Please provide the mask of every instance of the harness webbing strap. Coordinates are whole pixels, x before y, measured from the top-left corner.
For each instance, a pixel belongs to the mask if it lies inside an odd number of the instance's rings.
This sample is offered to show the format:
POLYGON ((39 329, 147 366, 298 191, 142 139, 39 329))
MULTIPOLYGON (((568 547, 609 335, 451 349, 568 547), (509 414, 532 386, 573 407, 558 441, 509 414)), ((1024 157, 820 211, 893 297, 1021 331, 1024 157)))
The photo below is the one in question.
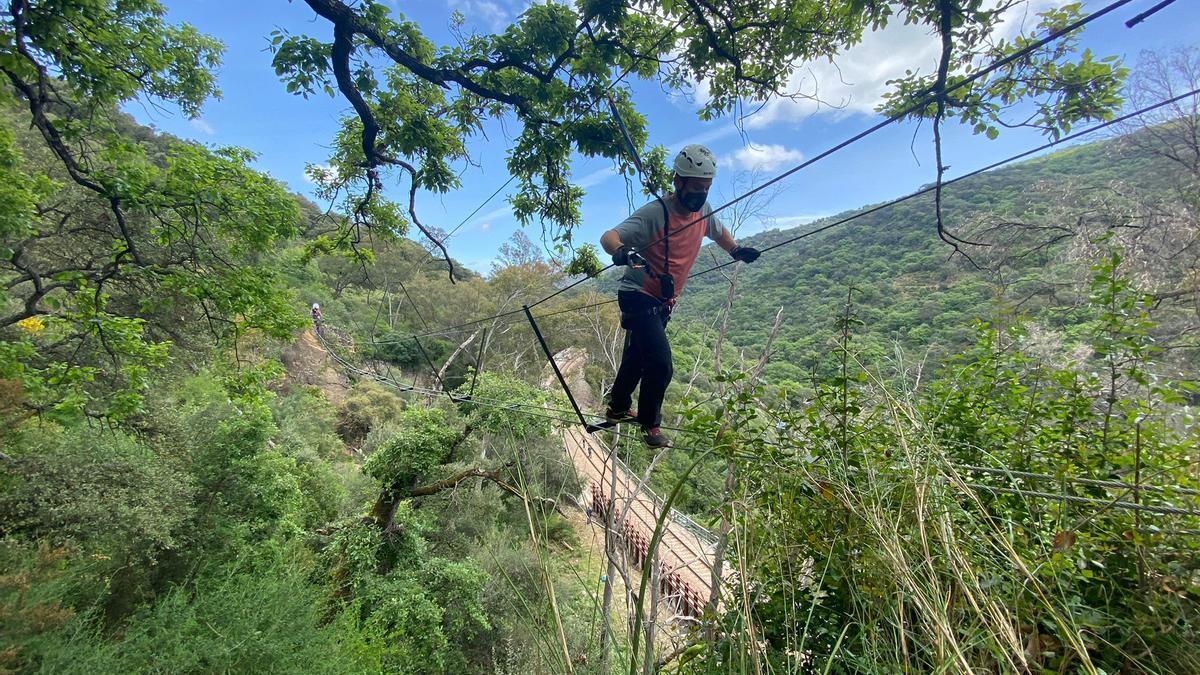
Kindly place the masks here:
POLYGON ((675 295, 674 280, 670 273, 670 251, 669 247, 670 235, 670 218, 668 206, 662 197, 655 195, 663 209, 664 223, 664 234, 663 238, 664 250, 664 270, 659 274, 660 286, 660 299, 664 304, 670 302, 675 295))
POLYGON ((664 220, 664 270, 657 272, 660 284, 660 300, 664 303, 669 302, 674 296, 674 280, 670 273, 670 253, 669 246, 670 224, 669 210, 665 201, 648 181, 636 147, 620 114, 610 94, 606 99, 612 115, 617 123, 643 185, 655 198, 662 205, 664 220))

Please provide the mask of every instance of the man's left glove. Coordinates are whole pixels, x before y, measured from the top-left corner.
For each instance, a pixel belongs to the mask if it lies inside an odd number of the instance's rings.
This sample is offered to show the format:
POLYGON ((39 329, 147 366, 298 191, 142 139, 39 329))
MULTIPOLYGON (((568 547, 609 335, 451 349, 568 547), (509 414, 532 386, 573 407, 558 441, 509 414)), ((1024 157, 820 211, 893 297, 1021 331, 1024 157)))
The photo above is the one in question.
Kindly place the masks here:
POLYGON ((622 245, 612 256, 613 264, 617 266, 623 266, 627 265, 634 268, 640 268, 645 266, 645 260, 635 247, 627 245, 622 245))
POLYGON ((738 246, 731 250, 730 253, 732 259, 748 263, 752 263, 756 261, 761 254, 757 249, 750 247, 746 247, 738 246))

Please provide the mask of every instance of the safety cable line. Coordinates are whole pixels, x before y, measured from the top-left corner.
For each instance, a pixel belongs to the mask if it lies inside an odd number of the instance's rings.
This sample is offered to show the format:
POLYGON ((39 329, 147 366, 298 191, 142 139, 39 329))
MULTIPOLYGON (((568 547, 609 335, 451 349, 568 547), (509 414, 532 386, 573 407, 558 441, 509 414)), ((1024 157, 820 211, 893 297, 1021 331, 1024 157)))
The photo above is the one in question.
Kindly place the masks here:
POLYGON ((593 425, 589 424, 577 402, 561 371, 553 354, 527 304, 523 310, 545 355, 548 359, 553 372, 563 389, 582 426, 590 433, 593 425))
MULTIPOLYGON (((497 189, 443 237, 443 242, 454 236, 456 232, 469 222, 476 214, 509 186, 518 176, 513 175, 497 189)), ((623 71, 611 82, 607 85, 601 94, 590 101, 576 117, 587 114, 592 111, 601 100, 606 97, 632 72, 638 59, 634 57, 635 62, 623 71)), ((679 28, 683 21, 681 20, 673 26, 653 45, 652 49, 656 49, 679 28)), ((433 259, 428 257, 424 262, 433 259)), ((593 36, 593 43, 597 42, 593 36)))
MULTIPOLYGON (((578 419, 572 419, 573 412, 556 408, 477 396, 466 396, 450 393, 451 400, 457 403, 468 403, 556 421, 569 426, 579 425, 578 419), (559 417, 544 413, 556 412, 568 417, 559 417)), ((402 391, 422 394, 434 397, 447 395, 447 392, 398 381, 393 378, 359 368, 355 366, 339 355, 327 348, 329 354, 348 371, 357 376, 392 386, 402 391)), ((618 431, 615 427, 604 430, 618 437, 638 438, 636 433, 618 431)), ((660 426, 664 429, 683 433, 689 430, 676 427, 660 426)), ((698 452, 698 448, 671 445, 673 449, 679 449, 698 452)))
MULTIPOLYGON (((358 377, 385 384, 402 391, 422 394, 434 397, 446 395, 446 392, 401 382, 390 377, 358 368, 333 351, 327 348, 327 352, 350 373, 358 377)), ((528 404, 498 402, 498 403, 484 402, 495 400, 475 396, 468 398, 451 394, 452 400, 456 402, 467 402, 487 407, 491 407, 548 419, 571 425, 577 424, 576 420, 558 417, 542 413, 515 409, 519 407, 534 407, 528 404)), ((540 408, 544 411, 551 411, 556 409, 540 408)))
MULTIPOLYGON (((973 466, 947 461, 946 465, 958 471, 978 472, 1052 481, 1066 481, 1075 485, 1102 487, 1128 493, 1134 491, 1164 493, 1176 492, 1187 495, 1197 495, 1200 491, 1176 486, 1163 486, 1151 484, 1138 485, 1116 481, 1106 481, 1074 476, 1060 476, 1012 470, 1004 468, 973 466)), ((963 481, 964 486, 1011 494, 1053 499, 1084 504, 1101 505, 1107 508, 1130 508, 1131 503, 1120 501, 1119 497, 1114 500, 1082 497, 1013 488, 992 487, 963 481)), ((1150 511, 1166 515, 1187 515, 1200 516, 1200 511, 1168 504, 1140 505, 1136 510, 1150 511)), ((783 450, 796 450, 799 446, 794 443, 785 444, 780 442, 763 441, 765 445, 783 450)))
MULTIPOLYGON (((1016 470, 1005 467, 992 467, 958 463, 946 460, 945 464, 959 471, 979 472, 1012 477, 1059 482, 1065 481, 1077 485, 1099 487, 1130 492, 1135 490, 1147 492, 1200 496, 1200 490, 1174 485, 1159 485, 1148 483, 1138 485, 1115 480, 1105 480, 1066 475, 1057 475, 1016 470)), ((767 440, 761 441, 764 445, 781 450, 793 451, 801 446, 789 439, 788 443, 767 440)), ((1158 470, 1150 476, 1160 475, 1168 470, 1160 467, 1150 467, 1158 470)))
MULTIPOLYGON (((998 161, 960 176, 943 181, 943 187, 954 184, 1057 146, 1121 123, 1190 97, 1200 95, 1200 87, 1179 95, 1125 114, 1112 120, 1076 132, 998 161)), ((877 205, 776 243, 760 250, 765 253, 894 206, 934 191, 937 187, 932 185, 909 194, 877 205)), ((419 334, 418 337, 436 336, 487 321, 523 313, 522 309, 505 312, 426 333, 419 334)), ((602 301, 533 315, 538 319, 570 312, 581 311, 616 302, 615 298, 602 301)), ((689 274, 689 280, 735 264, 735 259, 689 274)), ((375 342, 372 344, 390 344, 401 340, 375 342)))
MULTIPOLYGON (((973 82, 1092 22, 1133 1, 1129 0, 1116 0, 1103 8, 1048 34, 1044 37, 941 90, 928 92, 917 102, 871 127, 768 180, 677 229, 678 232, 706 220, 713 215, 779 182, 801 170, 869 136, 931 103, 941 97, 973 82)), ((535 306, 548 300, 591 278, 584 277, 530 305, 535 306)), ((644 247, 640 252, 662 240, 661 236, 644 247)), ((615 263, 602 268, 597 274, 616 266, 615 263)))
MULTIPOLYGON (((539 415, 545 417, 569 424, 578 424, 578 419, 568 419, 575 414, 573 411, 549 406, 509 401, 470 394, 466 395, 439 390, 399 381, 388 375, 384 375, 355 366, 338 354, 319 335, 318 340, 325 347, 327 352, 346 369, 357 376, 388 384, 405 391, 435 396, 449 395, 455 403, 475 403, 508 409, 516 408, 529 408, 542 412, 553 412, 567 417, 565 418, 539 415)), ((687 434, 688 429, 666 425, 660 425, 661 429, 687 434)), ((605 430, 618 435, 622 434, 609 428, 605 430)), ((594 415, 599 420, 602 415, 594 415)))
POLYGON ((479 352, 473 369, 471 385, 470 384, 469 395, 473 396, 474 394, 479 373, 482 370, 484 353, 486 348, 489 335, 486 327, 481 338, 479 352))
POLYGON ((996 493, 1032 497, 1071 503, 1154 513, 1164 515, 1200 516, 1200 511, 1172 506, 1164 505, 1149 505, 1130 502, 1091 498, 1029 490, 991 486, 973 483, 963 483, 969 488, 996 493))
MULTIPOLYGON (((954 178, 942 182, 943 187, 951 185, 1056 146, 1145 114, 1192 96, 1200 95, 1200 87, 1185 93, 1126 114, 1095 126, 1074 133, 1036 147, 954 178)), ((883 203, 761 249, 762 254, 833 228, 846 223, 932 192, 937 188, 936 183, 904 196, 883 203)), ((704 275, 731 265, 739 261, 731 260, 689 275, 688 279, 704 275)))
POLYGON ((443 242, 447 240, 451 237, 469 221, 481 210, 512 183, 517 178, 513 174, 505 183, 498 188, 487 198, 481 203, 453 229, 443 238, 443 242))
MULTIPOLYGON (((1200 516, 1200 511, 1171 505, 1151 505, 1115 500, 1092 498, 1030 490, 992 486, 963 482, 964 486, 977 490, 1086 505, 1146 512, 1164 515, 1200 516)), ((327 349, 333 358, 355 373, 404 390, 438 396, 443 393, 437 391, 396 382, 387 378, 358 369, 334 352, 327 349)), ((545 418, 570 426, 578 425, 578 421, 514 408, 512 403, 505 405, 484 402, 476 398, 472 402, 483 406, 506 410, 518 414, 545 418)), ((949 464, 956 468, 970 471, 997 472, 1040 478, 1057 479, 1055 476, 973 466, 949 464)), ((1103 485, 1115 489, 1156 491, 1170 489, 1152 485, 1139 486, 1123 483, 1118 485, 1103 485)), ((610 433, 620 437, 636 438, 636 434, 609 429, 610 433)), ((700 448, 672 445, 672 449, 688 452, 700 452, 700 448)), ((1090 479, 1074 478, 1070 481, 1081 484, 1096 483, 1109 483, 1109 481, 1094 481, 1090 479)), ((1195 491, 1179 488, 1173 490, 1185 494, 1195 491)), ((644 519, 639 516, 639 522, 645 525, 644 519)), ((324 339, 319 336, 319 341, 325 345, 324 339)), ((622 497, 622 499, 635 499, 635 497, 622 497)), ((609 449, 609 453, 615 453, 615 449, 609 449)), ((779 448, 783 445, 771 444, 779 448)))
POLYGON ((1060 476, 1000 468, 950 463, 950 466, 962 471, 987 473, 997 475, 1048 481, 1066 481, 1074 484, 1112 489, 1135 490, 1140 491, 1162 493, 1176 493, 1182 495, 1195 496, 1200 495, 1200 490, 1174 486, 1162 486, 1150 484, 1132 484, 1114 480, 1105 480, 1066 476, 1060 476))
POLYGON ((1132 28, 1159 11, 1174 3, 1176 0, 1163 0, 1154 6, 1142 12, 1125 22, 1126 28, 1132 28))
MULTIPOLYGON (((921 100, 898 113, 802 162, 782 173, 736 197, 680 228, 689 227, 705 220, 710 216, 743 200, 880 130, 930 103, 930 94, 926 94, 921 100)), ((935 98, 967 85, 1092 22, 1128 4, 1134 0, 1116 0, 1104 7, 1046 35, 1042 38, 976 72, 936 93, 935 98)), ((417 337, 426 337, 495 319, 523 313, 522 309, 505 312, 417 335, 417 337)), ((538 306, 617 265, 609 264, 592 275, 585 276, 566 286, 528 305, 532 308, 538 306)))
POLYGON ((611 298, 605 300, 580 306, 571 307, 542 314, 534 314, 535 319, 542 319, 566 313, 575 312, 598 307, 619 302, 616 298, 611 298))
MULTIPOLYGON (((394 344, 405 341, 410 337, 424 338, 429 337, 440 337, 450 333, 459 333, 479 324, 524 313, 524 309, 508 310, 497 314, 450 326, 445 328, 409 336, 385 340, 362 340, 359 344, 394 344)), ((574 307, 567 308, 541 314, 534 314, 534 319, 540 319, 566 313, 584 310, 618 302, 615 298, 605 300, 574 307)))

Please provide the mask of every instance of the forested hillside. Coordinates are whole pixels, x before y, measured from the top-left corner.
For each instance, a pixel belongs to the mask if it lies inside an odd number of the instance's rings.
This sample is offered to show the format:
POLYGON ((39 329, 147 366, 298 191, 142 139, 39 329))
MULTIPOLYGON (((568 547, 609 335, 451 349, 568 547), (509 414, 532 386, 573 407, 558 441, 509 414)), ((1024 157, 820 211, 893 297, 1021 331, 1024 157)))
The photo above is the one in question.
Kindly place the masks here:
MULTIPOLYGON (((762 350, 776 311, 783 307, 786 320, 775 342, 775 355, 767 370, 771 383, 809 380, 836 331, 837 310, 845 305, 850 288, 854 314, 863 324, 855 331, 862 357, 874 363, 901 348, 935 365, 973 343, 975 322, 1007 322, 1017 316, 1031 317, 1053 330, 1071 329, 1081 318, 1070 311, 1086 301, 1086 287, 1078 282, 1080 261, 1070 248, 1101 233, 1107 215, 1127 213, 1143 201, 1172 205, 1187 169, 1148 147, 1150 132, 1140 129, 1140 136, 1097 141, 989 172, 946 188, 944 208, 947 220, 960 228, 966 238, 989 245, 967 248, 972 260, 957 255, 937 238, 932 195, 925 195, 836 226, 833 230, 792 244, 739 271, 735 301, 727 332, 729 342, 755 353, 762 350), (1020 223, 1034 221, 1051 213, 1066 216, 1072 208, 1092 222, 1047 233, 1040 241, 1029 237, 1018 243, 1008 240, 1020 223)), ((727 279, 711 273, 692 280, 678 316, 683 321, 716 316, 727 300, 727 279)), ((764 247, 857 214, 853 210, 793 230, 763 232, 747 239, 754 245, 764 247)), ((1195 362, 1200 354, 1191 350, 1179 355, 1180 362, 1195 362)), ((708 250, 696 266, 701 270, 712 265, 708 250)))
MULTIPOLYGON (((348 108, 312 202, 251 167, 250 151, 192 143, 139 125, 121 110, 144 100, 168 102, 191 116, 218 92, 219 40, 169 20, 155 1, 24 2, 0 16, 0 573, 0 673, 76 673, 811 673, 941 672, 1200 673, 1200 429, 1196 417, 1200 321, 1200 153, 1195 48, 1151 57, 1140 73, 1077 48, 1073 30, 1092 19, 1073 3, 1037 15, 1043 40, 995 38, 1000 15, 971 3, 758 2, 533 4, 505 31, 441 45, 382 3, 306 0, 313 36, 276 31, 269 40, 281 89, 343 97, 348 108), (880 111, 897 121, 966 122, 983 139, 1000 134, 1013 104, 1051 138, 1140 106, 1174 100, 1160 115, 1135 118, 1110 136, 944 187, 942 223, 964 241, 960 255, 939 235, 933 195, 917 198, 691 280, 668 327, 675 367, 664 413, 672 448, 648 448, 632 423, 585 433, 549 367, 534 322, 588 419, 597 419, 621 358, 623 336, 609 276, 593 280, 595 250, 573 240, 583 188, 570 182, 573 156, 605 156, 630 177, 638 171, 628 146, 641 148, 647 183, 665 186, 664 149, 651 147, 625 74, 677 88, 694 79, 711 86, 701 114, 713 118, 780 95, 794 64, 838 55, 887 21, 917 23, 943 39, 941 72, 894 81, 880 111), (544 243, 517 231, 482 276, 453 260, 454 239, 419 218, 414 195, 455 189, 471 141, 493 124, 518 124, 507 166, 518 188, 510 204, 524 224, 544 223, 544 243)), ((761 232, 739 243, 765 248, 856 212, 794 230, 761 232)), ((729 259, 703 251, 696 270, 729 259)))

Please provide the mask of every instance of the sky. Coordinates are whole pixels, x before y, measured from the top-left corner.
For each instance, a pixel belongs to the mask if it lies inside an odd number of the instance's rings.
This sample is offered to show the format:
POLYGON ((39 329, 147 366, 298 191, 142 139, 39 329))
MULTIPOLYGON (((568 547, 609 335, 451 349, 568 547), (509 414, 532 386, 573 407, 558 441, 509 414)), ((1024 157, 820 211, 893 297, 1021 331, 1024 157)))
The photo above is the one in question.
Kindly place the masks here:
MULTIPOLYGON (((633 81, 634 104, 648 118, 650 143, 666 145, 671 156, 689 142, 706 143, 719 157, 719 170, 709 201, 716 205, 879 122, 874 110, 890 80, 910 69, 926 74, 936 68, 939 40, 923 28, 896 24, 874 33, 835 60, 801 65, 792 80, 793 90, 817 93, 834 107, 781 99, 768 104, 738 127, 733 118, 699 121, 695 94, 664 91, 658 82, 633 81)), ((134 102, 125 107, 140 123, 211 146, 238 146, 257 152, 256 167, 319 203, 305 167, 325 165, 340 119, 353 113, 344 99, 318 94, 307 99, 287 93, 270 65, 269 36, 276 28, 329 41, 332 27, 298 0, 164 0, 170 21, 189 23, 227 46, 218 75, 221 98, 207 102, 200 117, 190 120, 171 109, 134 102)), ((934 179, 933 145, 929 125, 895 124, 785 179, 759 210, 761 216, 742 225, 741 236, 772 227, 789 228, 856 207, 898 197, 934 179)), ((1130 30, 1123 23, 1158 0, 1138 0, 1084 28, 1080 45, 1100 55, 1116 55, 1133 68, 1141 51, 1195 45, 1200 24, 1200 0, 1180 0, 1130 30)), ((475 166, 461 166, 462 188, 446 194, 419 193, 416 210, 423 223, 451 231, 508 179, 505 135, 493 126, 487 136, 472 139, 469 147, 475 166)), ((450 42, 450 15, 457 10, 466 17, 466 30, 484 33, 500 30, 530 5, 530 0, 394 0, 390 4, 439 44, 450 42)), ((611 172, 611 161, 581 158, 575 164, 575 181, 586 189, 576 243, 593 242, 645 200, 611 172)), ((1031 130, 1006 130, 994 141, 953 123, 944 126, 943 149, 948 179, 1037 145, 1046 139, 1031 130)), ((475 270, 486 274, 500 246, 519 226, 501 194, 465 223, 447 244, 452 256, 475 270)), ((1033 28, 1024 10, 1000 28, 1007 33, 1033 28)), ((388 186, 389 195, 406 204, 407 185, 388 186)), ((1030 0, 1033 8, 1062 4, 1062 0, 1030 0)), ((1084 12, 1106 5, 1108 0, 1084 1, 1084 12)), ((539 225, 526 233, 536 241, 542 239, 539 225)))

